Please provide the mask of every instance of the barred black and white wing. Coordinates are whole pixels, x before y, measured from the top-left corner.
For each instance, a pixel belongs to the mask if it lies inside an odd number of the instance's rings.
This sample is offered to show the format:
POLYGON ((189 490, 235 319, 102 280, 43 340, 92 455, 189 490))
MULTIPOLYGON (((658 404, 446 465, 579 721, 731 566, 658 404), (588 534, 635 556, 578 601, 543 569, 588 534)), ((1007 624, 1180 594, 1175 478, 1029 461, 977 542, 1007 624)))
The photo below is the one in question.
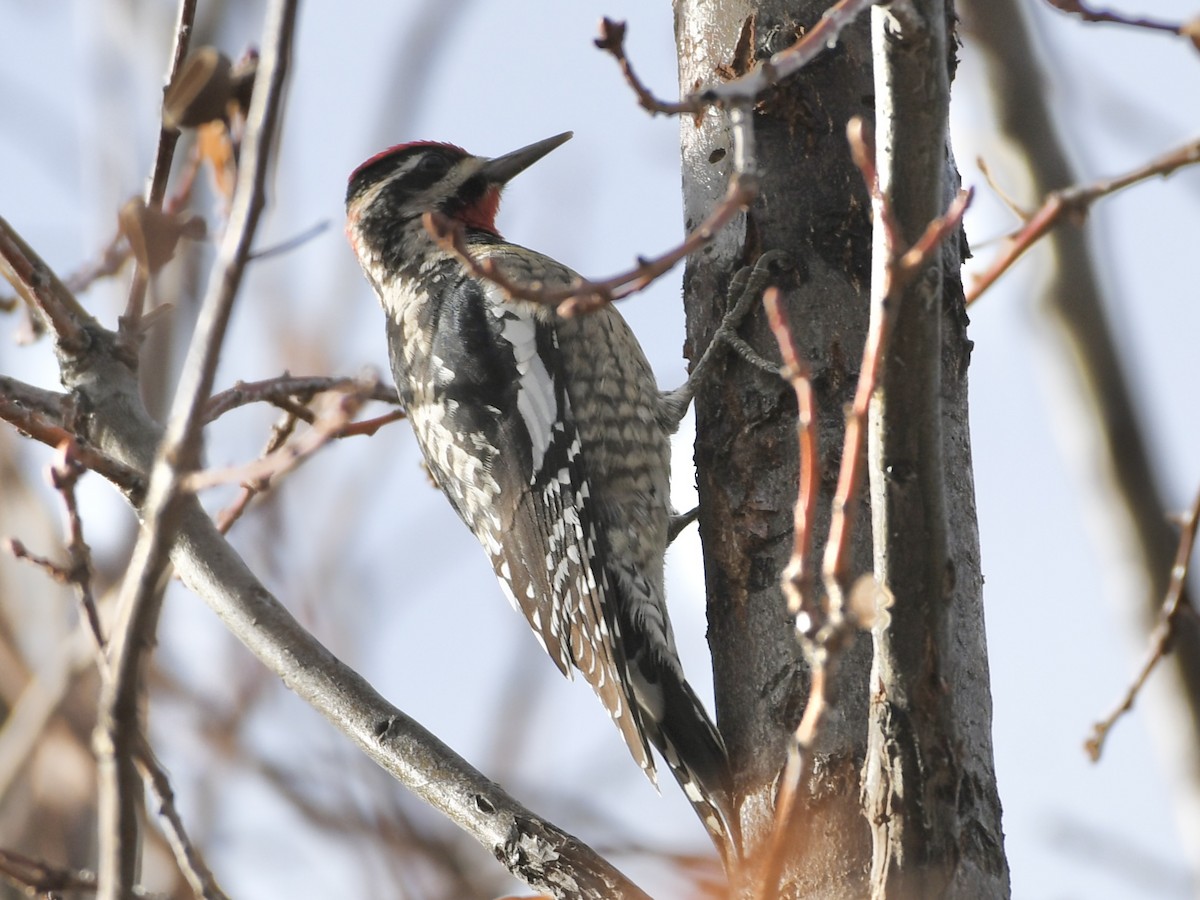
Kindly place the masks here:
MULTIPOLYGON (((430 470, 460 516, 483 545, 513 606, 522 612, 540 643, 565 675, 578 668, 608 710, 638 764, 654 779, 654 762, 629 691, 630 680, 605 557, 605 544, 589 502, 591 488, 558 354, 554 328, 534 305, 507 302, 494 290, 470 281, 460 286, 453 303, 443 304, 428 354, 433 391, 407 398, 410 417, 430 470), (454 416, 454 428, 442 427, 448 416, 454 416)), ((409 373, 420 359, 401 361, 409 373)), ((391 346, 412 346, 411 342, 391 341, 391 346)))

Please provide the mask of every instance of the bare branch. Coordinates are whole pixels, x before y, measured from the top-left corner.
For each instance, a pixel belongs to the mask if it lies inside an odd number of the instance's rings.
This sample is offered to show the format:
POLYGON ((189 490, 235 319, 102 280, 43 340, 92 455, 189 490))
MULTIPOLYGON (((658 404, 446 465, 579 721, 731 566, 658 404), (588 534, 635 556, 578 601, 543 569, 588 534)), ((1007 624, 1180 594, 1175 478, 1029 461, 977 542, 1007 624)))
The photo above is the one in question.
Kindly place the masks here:
MULTIPOLYGON (((263 193, 271 143, 276 131, 295 22, 296 0, 280 0, 271 4, 243 147, 234 205, 182 375, 165 434, 152 472, 143 514, 143 525, 119 596, 110 652, 111 674, 102 691, 96 742, 100 776, 100 893, 103 900, 120 900, 133 884, 137 857, 138 776, 134 766, 135 737, 139 732, 138 699, 142 656, 151 643, 162 593, 159 585, 178 511, 178 476, 195 467, 203 410, 209 396, 225 332, 264 201, 263 193)), ((127 313, 135 320, 141 310, 130 308, 127 313)))
POLYGON ((330 441, 342 434, 361 406, 372 385, 361 385, 362 391, 346 391, 340 400, 327 414, 318 416, 312 427, 301 439, 274 449, 252 463, 220 469, 197 471, 184 475, 180 481, 180 490, 195 492, 220 484, 236 481, 265 485, 274 478, 289 472, 330 441))
POLYGON ((1200 162, 1200 138, 1181 146, 1121 176, 1097 181, 1089 185, 1075 186, 1050 192, 1036 212, 1031 215, 1023 226, 1009 236, 1008 245, 986 271, 975 278, 966 296, 966 303, 971 304, 1002 275, 1035 243, 1066 218, 1079 222, 1089 211, 1091 206, 1099 199, 1141 182, 1159 176, 1166 177, 1180 168, 1200 162))
POLYGON ((372 436, 381 428, 391 423, 405 419, 408 415, 402 410, 396 410, 370 419, 362 420, 344 426, 335 437, 342 438, 357 436, 372 436))
POLYGON ((63 421, 69 398, 65 395, 36 388, 5 376, 0 376, 0 419, 7 421, 21 432, 50 447, 59 447, 65 440, 74 442, 74 454, 83 466, 96 472, 120 488, 135 505, 140 505, 146 489, 145 480, 139 471, 100 452, 64 427, 63 421))
MULTIPOLYGON (((96 893, 98 881, 94 873, 85 869, 73 869, 57 866, 8 850, 0 850, 0 876, 26 893, 50 896, 66 890, 96 893)), ((135 885, 130 891, 130 897, 149 899, 161 896, 152 894, 135 885)))
MULTIPOLYGON (((270 481, 264 480, 243 481, 238 496, 218 514, 215 521, 220 534, 226 534, 245 512, 254 498, 273 487, 270 481)), ((288 411, 273 428, 262 455, 266 457, 280 449, 292 435, 300 418, 296 412, 288 411)), ((308 412, 305 406, 302 411, 308 412)))
POLYGON ((823 565, 823 574, 832 609, 839 609, 849 584, 848 555, 853 519, 853 504, 860 483, 867 416, 886 350, 895 304, 908 281, 924 268, 943 240, 957 230, 972 196, 970 191, 961 192, 944 215, 930 223, 916 243, 906 250, 899 250, 900 236, 886 197, 880 190, 874 159, 873 140, 868 127, 862 119, 853 119, 848 129, 853 157, 862 172, 871 194, 873 211, 883 226, 888 261, 883 269, 882 284, 873 293, 877 299, 863 355, 862 367, 847 425, 837 489, 833 503, 833 517, 823 565))
POLYGON ((83 536, 83 528, 75 493, 75 485, 85 470, 73 440, 68 440, 59 445, 55 460, 50 467, 48 473, 51 484, 62 498, 66 515, 65 530, 69 563, 65 571, 68 582, 74 586, 86 621, 95 641, 99 657, 103 657, 105 642, 93 594, 91 552, 83 536))
MULTIPOLYGON (((836 623, 841 617, 849 582, 849 554, 854 508, 862 476, 868 410, 882 364, 891 322, 888 308, 891 284, 873 292, 877 304, 863 352, 863 358, 852 406, 848 413, 838 480, 832 507, 832 518, 823 561, 823 577, 831 619, 836 623)), ((880 191, 875 164, 873 137, 869 127, 861 118, 854 118, 848 124, 848 136, 854 161, 858 165, 871 196, 872 208, 878 219, 886 223, 890 220, 891 213, 885 197, 880 191)), ((888 226, 885 232, 894 242, 885 249, 889 259, 895 260, 895 226, 888 226)), ((894 266, 888 265, 885 280, 894 282, 894 266)))
POLYGON ((85 328, 96 324, 58 277, 36 254, 4 219, 0 217, 0 271, 31 309, 39 312, 53 332, 58 346, 66 353, 78 352, 86 346, 85 328))
POLYGON ((155 802, 165 835, 181 871, 196 897, 206 900, 228 900, 227 896, 218 885, 202 856, 188 836, 183 822, 175 805, 174 792, 164 771, 142 734, 135 760, 138 771, 155 802))
MULTIPOLYGON (((793 549, 790 561, 783 574, 783 588, 788 601, 788 613, 793 617, 809 614, 807 607, 811 602, 814 573, 811 561, 813 537, 812 531, 818 495, 819 458, 818 435, 813 426, 816 419, 816 403, 808 363, 799 355, 782 306, 782 295, 778 288, 771 287, 764 295, 763 302, 784 363, 782 375, 792 386, 798 402, 797 435, 799 451, 798 497, 794 508, 793 549)), ((800 630, 808 630, 797 623, 800 630)))
POLYGON ((463 224, 436 212, 427 212, 424 217, 425 228, 442 248, 455 254, 473 275, 497 284, 510 298, 557 306, 558 313, 564 317, 585 313, 643 290, 687 256, 706 246, 723 227, 753 202, 757 195, 757 183, 752 179, 734 176, 723 200, 702 223, 677 246, 655 258, 639 258, 636 267, 602 281, 592 281, 581 278, 568 287, 552 288, 538 284, 524 284, 509 278, 495 260, 475 258, 468 247, 463 224))
MULTIPOLYGON (((145 206, 154 210, 162 210, 174 154, 180 131, 161 122, 155 160, 146 191, 145 206)), ((164 85, 164 97, 168 88, 178 77, 189 50, 195 13, 196 0, 180 0, 170 67, 164 85)), ((149 273, 139 264, 134 271, 121 328, 122 336, 136 343, 144 307, 149 273)))
POLYGON ((678 115, 686 113, 697 113, 703 109, 704 104, 695 100, 694 95, 679 101, 664 101, 657 98, 636 75, 625 52, 624 43, 627 27, 626 23, 603 17, 600 24, 600 36, 594 40, 594 46, 612 55, 620 67, 627 82, 636 94, 640 106, 652 114, 678 115))
MULTIPOLYGON (((60 446, 48 473, 52 485, 62 497, 66 511, 66 544, 70 560, 68 566, 60 566, 47 559, 31 554, 18 540, 10 539, 5 544, 17 559, 25 559, 41 567, 55 580, 76 587, 95 650, 95 661, 104 680, 111 678, 103 635, 92 592, 90 549, 84 540, 74 487, 84 468, 76 455, 74 440, 67 440, 60 446)), ((143 735, 139 731, 135 759, 139 774, 157 802, 167 838, 181 870, 199 897, 209 900, 228 900, 216 885, 199 851, 190 841, 174 804, 174 795, 167 776, 154 756, 143 735)), ((62 697, 46 690, 33 688, 22 695, 22 707, 31 694, 49 701, 40 705, 47 713, 62 697)), ((30 720, 44 725, 47 717, 33 715, 30 720)))
POLYGON ((613 56, 638 98, 639 104, 653 114, 679 115, 699 113, 707 107, 752 102, 768 89, 802 68, 827 49, 835 46, 842 30, 852 22, 865 10, 881 0, 837 0, 801 38, 788 48, 778 52, 741 77, 696 91, 677 102, 662 101, 655 97, 636 76, 624 50, 626 24, 605 18, 601 23, 601 34, 594 45, 613 56))
POLYGON ((799 457, 798 496, 794 507, 792 555, 780 578, 788 610, 812 667, 812 679, 808 703, 795 739, 788 747, 788 756, 776 796, 774 823, 758 872, 759 897, 776 896, 785 855, 786 836, 800 785, 807 766, 808 755, 826 708, 826 653, 819 652, 813 639, 825 617, 814 594, 815 580, 811 557, 818 488, 819 466, 818 437, 815 428, 816 406, 809 366, 800 356, 783 310, 781 292, 772 286, 764 295, 763 302, 784 364, 782 374, 792 385, 797 401, 797 433, 799 457))
POLYGON ((1142 17, 1130 17, 1104 10, 1097 10, 1089 7, 1079 0, 1045 0, 1049 5, 1065 13, 1074 15, 1086 22, 1095 23, 1110 23, 1150 30, 1161 31, 1188 37, 1200 50, 1200 19, 1194 19, 1186 23, 1174 24, 1142 17))
MULTIPOLYGON (((358 379, 346 377, 311 376, 292 376, 285 374, 278 377, 255 382, 237 382, 234 387, 212 397, 207 403, 204 415, 205 423, 211 422, 233 409, 255 402, 267 402, 276 403, 282 400, 296 398, 306 403, 316 394, 328 391, 347 391, 362 383, 358 379)), ((395 389, 380 384, 374 379, 374 384, 367 399, 399 405, 399 399, 395 389)))
POLYGON ((1183 602, 1185 588, 1200 521, 1200 492, 1198 492, 1189 513, 1183 518, 1177 553, 1171 570, 1169 586, 1161 608, 1159 621, 1151 637, 1150 651, 1142 666, 1119 703, 1105 718, 1094 725, 1092 734, 1085 742, 1085 749, 1094 762, 1100 759, 1107 736, 1118 720, 1131 709, 1143 686, 1156 666, 1169 650, 1179 622, 1185 611, 1195 615, 1197 611, 1183 602))
POLYGON ((795 616, 797 636, 811 665, 812 679, 808 701, 794 736, 779 784, 773 829, 758 874, 758 897, 776 897, 790 819, 812 751, 830 705, 829 698, 841 654, 850 646, 858 628, 870 627, 877 611, 891 602, 887 591, 866 576, 850 590, 849 550, 854 522, 853 514, 862 479, 867 415, 887 350, 892 313, 905 285, 926 266, 944 239, 958 230, 971 193, 961 192, 945 215, 930 222, 913 247, 900 251, 900 237, 887 196, 880 191, 872 135, 864 120, 852 119, 847 129, 852 155, 868 186, 875 216, 883 225, 885 261, 881 282, 872 289, 874 307, 852 408, 849 412, 822 571, 826 597, 825 609, 814 598, 815 577, 810 560, 818 476, 816 436, 812 428, 816 409, 807 366, 800 358, 779 303, 780 295, 774 288, 763 298, 784 363, 784 373, 797 395, 800 460, 799 490, 795 507, 793 553, 781 580, 790 615, 795 616))

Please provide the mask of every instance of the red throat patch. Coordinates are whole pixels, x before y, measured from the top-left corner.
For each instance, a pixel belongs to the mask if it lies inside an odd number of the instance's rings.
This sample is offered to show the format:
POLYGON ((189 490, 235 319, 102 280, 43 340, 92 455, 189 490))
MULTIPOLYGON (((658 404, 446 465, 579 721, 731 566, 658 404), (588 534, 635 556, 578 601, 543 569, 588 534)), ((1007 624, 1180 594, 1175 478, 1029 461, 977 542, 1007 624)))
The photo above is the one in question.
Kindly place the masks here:
POLYGON ((493 185, 488 188, 486 192, 480 200, 460 213, 458 217, 467 227, 487 231, 498 236, 495 220, 499 208, 501 193, 500 186, 493 185))

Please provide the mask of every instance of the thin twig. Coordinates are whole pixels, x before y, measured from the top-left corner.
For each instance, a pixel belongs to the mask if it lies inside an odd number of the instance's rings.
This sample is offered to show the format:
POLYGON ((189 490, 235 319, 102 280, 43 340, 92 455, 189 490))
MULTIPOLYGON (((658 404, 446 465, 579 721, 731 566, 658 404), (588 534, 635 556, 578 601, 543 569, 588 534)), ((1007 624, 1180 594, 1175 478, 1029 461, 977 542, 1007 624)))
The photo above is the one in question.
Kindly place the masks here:
POLYGON ((627 83, 636 95, 640 106, 652 114, 677 115, 699 112, 705 105, 697 101, 694 94, 680 101, 664 101, 655 96, 636 74, 625 51, 624 44, 627 28, 627 23, 603 17, 600 24, 600 36, 594 40, 594 45, 612 56, 619 65, 627 83))
POLYGON ((85 329, 96 325, 95 321, 83 308, 54 272, 47 266, 11 226, 8 222, 0 217, 0 271, 31 309, 39 311, 54 334, 57 344, 64 352, 73 353, 86 347, 85 329))
POLYGON ((143 734, 134 760, 138 770, 156 805, 165 836, 180 869, 196 897, 206 900, 228 900, 227 895, 220 888, 202 856, 188 836, 184 824, 176 806, 174 792, 164 770, 154 755, 143 734))
MULTIPOLYGON (((314 425, 316 420, 307 408, 292 401, 295 396, 307 404, 315 394, 327 391, 353 391, 360 403, 368 399, 394 403, 399 402, 395 389, 380 385, 376 378, 360 379, 320 377, 300 378, 282 377, 251 383, 238 383, 235 387, 212 398, 206 411, 206 421, 212 421, 227 411, 252 402, 265 401, 284 409, 287 413, 282 423, 275 426, 263 452, 262 459, 281 449, 299 419, 314 425)), ((251 501, 272 484, 267 478, 248 478, 243 471, 241 488, 237 497, 217 515, 215 521, 219 531, 225 535, 247 509, 251 501)), ((384 425, 406 418, 404 410, 396 410, 377 417, 347 424, 334 431, 329 437, 338 439, 357 435, 372 436, 384 425)))
MULTIPOLYGON (((270 488, 272 484, 267 480, 243 480, 237 497, 216 516, 215 521, 218 531, 222 534, 227 534, 234 524, 242 517, 254 498, 270 488)), ((295 412, 286 412, 274 426, 261 455, 265 457, 273 453, 283 446, 293 433, 300 419, 295 412)))
POLYGON ((42 404, 37 401, 38 395, 46 395, 66 401, 66 396, 40 390, 0 375, 0 419, 7 421, 22 433, 51 447, 58 447, 65 441, 73 441, 75 456, 83 466, 98 473, 121 489, 135 505, 140 505, 145 494, 146 482, 139 471, 102 453, 80 440, 63 426, 60 403, 42 404))
POLYGON ((472 275, 495 283, 511 298, 556 306, 559 314, 564 317, 591 311, 606 304, 622 299, 644 289, 686 257, 710 243, 719 231, 752 203, 757 195, 757 181, 734 176, 723 200, 701 224, 678 245, 657 257, 639 259, 632 269, 601 281, 579 278, 569 286, 559 287, 521 283, 507 276, 495 259, 473 255, 467 242, 464 225, 438 212, 427 212, 423 220, 426 229, 440 247, 456 255, 472 275))
MULTIPOLYGON (((797 436, 799 452, 799 473, 798 496, 794 508, 793 549, 790 561, 783 573, 783 588, 788 601, 788 613, 793 617, 811 614, 807 608, 811 603, 814 574, 811 562, 816 505, 818 496, 819 457, 818 436, 814 426, 816 415, 816 404, 809 365, 799 354, 782 306, 782 292, 773 286, 764 293, 763 302, 767 312, 770 326, 778 344, 783 362, 782 376, 791 384, 797 399, 797 436)), ((797 621, 797 629, 808 630, 797 621)))
POLYGON ((636 76, 624 50, 625 24, 605 18, 601 24, 601 35, 595 42, 596 46, 612 55, 620 66, 627 81, 638 97, 639 105, 654 114, 678 115, 699 113, 708 106, 754 101, 766 90, 805 66, 825 50, 835 45, 842 30, 857 18, 861 13, 880 0, 839 0, 793 45, 776 53, 741 77, 693 92, 679 101, 671 102, 658 99, 636 76))
POLYGON ((85 470, 78 453, 75 440, 67 440, 59 445, 55 458, 48 471, 50 483, 62 498, 65 511, 66 546, 69 562, 65 570, 68 582, 74 586, 86 621, 95 641, 98 654, 103 659, 105 642, 92 588, 92 572, 91 551, 83 536, 83 526, 76 499, 75 486, 85 470))
MULTIPOLYGON (((864 346, 862 363, 852 405, 847 417, 839 474, 833 502, 830 529, 823 560, 823 578, 829 607, 828 612, 835 627, 840 625, 849 579, 849 550, 854 520, 854 508, 862 475, 868 410, 882 364, 891 322, 888 306, 891 295, 891 283, 871 292, 880 298, 879 308, 875 310, 864 346)), ((874 215, 889 225, 884 232, 891 244, 886 250, 889 260, 895 261, 895 229, 887 199, 880 190, 875 164, 873 137, 868 125, 856 116, 847 126, 852 155, 869 190, 874 215)), ((882 275, 886 282, 894 282, 894 265, 889 264, 882 275)))
POLYGON ((1077 221, 1083 218, 1097 200, 1131 186, 1158 176, 1166 177, 1180 168, 1200 162, 1200 138, 1175 149, 1124 175, 1097 181, 1089 185, 1074 186, 1054 191, 1048 194, 1041 205, 1022 226, 1009 236, 1008 245, 985 272, 975 277, 966 295, 967 304, 973 303, 1035 243, 1065 218, 1077 221))
MULTIPOLYGON (((164 124, 160 123, 158 143, 153 166, 147 187, 145 199, 147 208, 158 210, 162 208, 175 150, 179 136, 179 131, 164 124)), ((163 88, 165 97, 166 90, 177 78, 187 57, 193 29, 196 0, 180 0, 170 66, 163 88)), ((120 329, 121 337, 136 344, 145 303, 149 274, 141 265, 136 265, 120 329)))
MULTIPOLYGON (((63 499, 66 510, 66 543, 70 560, 69 566, 60 566, 49 560, 31 553, 17 540, 9 539, 6 544, 15 557, 25 559, 41 567, 55 580, 76 587, 88 623, 97 666, 103 679, 108 679, 110 674, 104 639, 93 596, 91 581, 90 549, 83 538, 82 523, 75 495, 75 484, 85 469, 76 455, 74 440, 66 440, 59 448, 49 473, 51 483, 63 499)), ((181 872, 192 886, 197 896, 209 900, 228 900, 218 887, 200 852, 190 841, 174 803, 174 795, 167 776, 154 756, 144 736, 139 732, 139 743, 135 751, 135 762, 144 783, 155 798, 166 836, 181 872)), ((21 704, 23 714, 28 696, 39 693, 31 688, 23 693, 21 704)), ((45 699, 62 698, 60 692, 45 699)), ((52 704, 46 703, 42 708, 48 711, 52 704)))
MULTIPOLYGON (((330 391, 347 391, 362 383, 361 379, 346 377, 308 376, 293 376, 286 374, 255 382, 238 382, 231 388, 213 396, 206 405, 204 415, 205 424, 210 423, 231 410, 256 402, 276 402, 281 399, 297 398, 302 402, 306 403, 319 393, 330 391)), ((400 403, 395 388, 383 385, 372 379, 374 385, 366 399, 395 404, 400 403)))
MULTIPOLYGON (((1045 0, 1049 5, 1065 13, 1074 15, 1086 22, 1095 23, 1109 23, 1151 30, 1162 31, 1185 36, 1188 23, 1176 24, 1140 17, 1130 17, 1108 11, 1089 8, 1079 0, 1045 0)), ((1196 28, 1194 19, 1191 27, 1196 28)))
POLYGON ((1118 720, 1131 709, 1143 686, 1158 663, 1168 651, 1182 615, 1186 611, 1196 612, 1182 602, 1200 521, 1200 491, 1198 493, 1189 512, 1182 522, 1180 537, 1168 587, 1161 609, 1158 623, 1151 636, 1150 650, 1145 661, 1119 703, 1105 718, 1094 725, 1092 734, 1085 742, 1085 749, 1094 763, 1100 759, 1107 736, 1118 720))
POLYGON ((929 224, 918 241, 905 251, 898 250, 899 234, 886 197, 880 191, 874 160, 873 139, 864 121, 855 117, 848 128, 852 154, 869 188, 874 214, 883 222, 888 258, 878 292, 879 300, 864 347, 862 365, 851 409, 848 416, 838 482, 833 503, 833 516, 823 564, 823 577, 832 610, 839 610, 846 595, 849 579, 849 548, 853 522, 853 504, 861 480, 867 416, 886 350, 895 303, 906 284, 923 268, 943 240, 956 230, 973 195, 971 191, 960 192, 945 214, 929 224))
POLYGON ((351 423, 343 427, 335 436, 340 439, 355 436, 362 436, 371 437, 381 428, 394 422, 404 420, 407 416, 403 410, 394 410, 379 416, 351 423))
POLYGON ((250 254, 249 259, 256 261, 261 261, 276 256, 283 255, 297 248, 319 236, 328 229, 331 223, 330 219, 325 219, 296 235, 281 242, 250 254))
POLYGON ((725 197, 693 232, 674 248, 655 258, 640 258, 632 269, 599 282, 579 277, 572 283, 562 287, 522 283, 508 276, 495 259, 475 256, 468 244, 464 225, 440 212, 426 212, 423 225, 440 247, 456 255, 472 275, 498 285, 509 298, 554 305, 562 317, 585 313, 642 290, 689 255, 708 245, 716 235, 759 196, 752 123, 753 103, 763 90, 803 67, 825 49, 835 44, 841 31, 876 0, 838 0, 799 41, 760 64, 742 77, 695 93, 676 104, 658 100, 635 75, 624 50, 625 25, 609 19, 602 20, 601 35, 595 44, 615 57, 642 104, 649 111, 673 114, 699 111, 714 104, 726 110, 734 145, 734 170, 725 197))
POLYGON ((133 253, 123 234, 118 230, 96 259, 86 263, 65 278, 64 282, 69 290, 77 294, 82 293, 99 279, 112 276, 118 273, 133 253))
POLYGON ((180 473, 194 469, 204 406, 209 397, 223 339, 263 205, 267 164, 278 121, 295 22, 296 0, 279 0, 271 5, 243 145, 233 209, 204 302, 159 453, 153 469, 140 533, 118 600, 118 615, 111 642, 111 675, 102 692, 96 743, 100 774, 100 894, 103 900, 120 900, 133 884, 137 857, 138 776, 134 766, 135 737, 139 732, 138 700, 141 662, 146 648, 151 645, 161 594, 158 587, 174 529, 180 473))
MULTIPOLYGON (((98 880, 94 872, 84 869, 74 869, 58 866, 9 850, 0 850, 0 875, 28 895, 57 896, 60 892, 71 891, 94 893, 97 889, 98 880)), ((135 885, 129 893, 135 898, 148 898, 159 897, 135 885)))
POLYGON ((871 290, 877 306, 872 315, 853 403, 847 417, 840 467, 822 568, 826 600, 823 610, 813 597, 814 574, 811 570, 811 526, 814 516, 818 472, 816 438, 811 433, 814 403, 806 366, 800 359, 774 290, 764 297, 773 331, 798 401, 798 432, 800 451, 800 483, 795 511, 793 555, 783 574, 782 586, 791 614, 796 616, 797 635, 810 663, 812 678, 808 700, 780 779, 773 829, 762 857, 758 877, 759 897, 777 896, 789 824, 812 751, 829 707, 829 695, 841 654, 850 645, 858 628, 869 624, 853 605, 848 616, 845 601, 850 592, 849 550, 854 524, 854 510, 863 476, 864 449, 868 409, 885 358, 894 306, 906 284, 925 267, 944 239, 956 231, 972 195, 962 191, 944 215, 930 222, 914 246, 902 251, 889 200, 879 189, 872 136, 864 120, 855 118, 849 123, 848 134, 852 154, 870 191, 874 215, 884 224, 886 263, 882 283, 871 290))
MULTIPOLYGON (((340 435, 361 407, 364 399, 361 393, 347 392, 328 414, 318 416, 310 429, 298 440, 270 449, 267 454, 252 462, 239 466, 191 472, 180 479, 180 490, 196 492, 224 483, 237 482, 265 485, 278 476, 288 473, 326 444, 340 435)), ((364 386, 364 392, 370 390, 369 386, 364 386)))
POLYGON ((774 824, 758 868, 758 885, 762 896, 770 897, 776 894, 785 854, 786 836, 810 749, 827 706, 825 697, 827 653, 816 653, 813 642, 825 618, 814 595, 815 577, 812 564, 813 529, 818 495, 819 460, 818 437, 815 428, 816 405, 808 362, 799 354, 782 306, 782 293, 773 286, 764 294, 763 303, 784 364, 782 374, 792 386, 797 400, 797 432, 799 459, 798 496, 794 507, 793 552, 781 578, 789 614, 794 620, 812 667, 812 678, 808 703, 795 739, 790 745, 776 800, 774 824))

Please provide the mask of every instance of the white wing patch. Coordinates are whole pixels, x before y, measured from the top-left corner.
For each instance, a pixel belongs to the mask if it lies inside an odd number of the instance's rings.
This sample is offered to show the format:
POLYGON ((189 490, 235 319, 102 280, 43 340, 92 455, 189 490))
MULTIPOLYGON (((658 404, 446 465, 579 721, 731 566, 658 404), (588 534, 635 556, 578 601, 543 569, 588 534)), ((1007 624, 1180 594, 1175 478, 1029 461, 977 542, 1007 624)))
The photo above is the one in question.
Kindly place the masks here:
POLYGON ((538 353, 537 344, 537 326, 533 312, 505 300, 499 288, 493 285, 488 288, 489 309, 501 324, 501 337, 511 345, 518 374, 518 411, 526 427, 530 440, 533 473, 540 472, 547 450, 552 442, 555 424, 560 419, 555 384, 538 353))

